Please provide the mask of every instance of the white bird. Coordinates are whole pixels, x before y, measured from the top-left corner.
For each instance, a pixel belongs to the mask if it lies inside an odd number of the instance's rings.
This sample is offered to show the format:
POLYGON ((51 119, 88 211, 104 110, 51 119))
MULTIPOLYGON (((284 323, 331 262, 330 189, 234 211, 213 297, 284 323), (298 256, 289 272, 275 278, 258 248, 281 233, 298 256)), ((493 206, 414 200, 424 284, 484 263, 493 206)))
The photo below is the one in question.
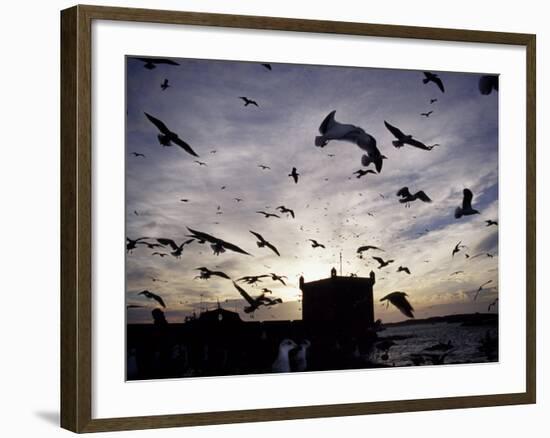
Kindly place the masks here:
POLYGON ((376 144, 376 139, 366 132, 361 128, 351 124, 343 124, 335 120, 335 110, 334 110, 326 116, 319 128, 321 135, 315 137, 315 145, 318 147, 324 147, 330 140, 340 140, 355 143, 358 147, 366 152, 361 161, 363 166, 368 166, 373 162, 379 174, 382 168, 383 159, 388 158, 381 154, 376 144))
POLYGON ((275 360, 271 366, 271 371, 276 373, 291 372, 289 356, 290 351, 297 347, 296 343, 290 339, 283 339, 279 345, 278 354, 275 360))
POLYGON ((310 340, 303 340, 297 347, 297 348, 293 350, 291 355, 292 363, 292 370, 296 372, 303 372, 307 370, 307 350, 311 345, 310 340))

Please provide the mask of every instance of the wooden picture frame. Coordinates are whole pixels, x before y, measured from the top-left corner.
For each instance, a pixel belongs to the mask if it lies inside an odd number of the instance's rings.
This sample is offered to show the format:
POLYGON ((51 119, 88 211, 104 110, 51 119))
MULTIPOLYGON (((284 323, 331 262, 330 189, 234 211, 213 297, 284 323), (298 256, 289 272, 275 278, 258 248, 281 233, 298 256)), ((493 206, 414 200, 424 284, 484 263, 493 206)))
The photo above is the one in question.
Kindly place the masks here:
POLYGON ((281 420, 478 407, 536 403, 536 246, 535 239, 536 215, 536 163, 535 140, 536 82, 535 73, 536 35, 511 33, 308 20, 281 18, 87 6, 76 6, 61 12, 61 427, 76 432, 90 432, 281 420), (526 305, 526 391, 522 393, 344 404, 169 415, 92 419, 92 275, 91 271, 92 223, 92 159, 91 155, 92 113, 91 71, 92 67, 91 28, 93 20, 106 20, 286 31, 396 38, 516 45, 526 47, 527 107, 526 121, 527 168, 526 305))

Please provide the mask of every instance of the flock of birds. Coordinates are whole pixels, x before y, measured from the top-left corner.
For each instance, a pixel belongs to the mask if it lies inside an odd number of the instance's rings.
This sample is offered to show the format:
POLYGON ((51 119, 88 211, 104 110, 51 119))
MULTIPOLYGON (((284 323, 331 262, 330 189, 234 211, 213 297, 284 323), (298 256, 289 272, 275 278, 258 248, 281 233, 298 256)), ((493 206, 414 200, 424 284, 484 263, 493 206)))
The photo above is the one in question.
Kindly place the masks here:
MULTIPOLYGON (((331 142, 339 141, 355 144, 363 153, 360 161, 363 168, 353 173, 358 179, 370 174, 376 175, 382 172, 384 160, 388 159, 378 148, 376 139, 359 126, 339 122, 335 119, 336 109, 325 117, 319 127, 319 135, 314 138, 315 147, 324 148, 331 142)), ((186 239, 179 243, 171 238, 161 237, 139 237, 126 239, 126 249, 130 255, 137 247, 146 247, 154 251, 150 255, 163 258, 169 256, 180 258, 187 246, 198 244, 208 244, 216 256, 230 251, 245 256, 253 255, 237 245, 212 234, 187 227, 186 239)), ((251 315, 262 306, 269 307, 282 303, 282 298, 272 298, 270 289, 264 288, 261 294, 254 297, 237 283, 242 282, 254 286, 266 278, 285 284, 286 277, 273 273, 241 277, 234 280, 226 272, 211 270, 206 267, 199 267, 197 279, 206 280, 215 277, 231 281, 234 287, 246 304, 243 310, 251 315)), ((157 140, 162 147, 178 146, 186 153, 196 158, 200 157, 193 147, 157 117, 145 112, 144 117, 156 128, 157 140)), ((440 144, 428 145, 385 120, 384 125, 394 138, 392 145, 398 149, 408 146, 429 152, 440 144)), ((409 318, 414 318, 414 310, 405 291, 393 291, 379 300, 394 306, 404 315, 409 318)), ((398 202, 409 208, 413 202, 433 203, 432 198, 423 190, 413 190, 405 186, 395 192, 398 202)), ((455 209, 454 216, 457 220, 465 216, 481 214, 472 205, 474 195, 471 189, 464 188, 461 203, 455 209)), ((275 208, 276 213, 263 210, 254 211, 268 219, 281 219, 282 214, 289 219, 296 219, 296 209, 281 205, 275 208)), ((274 242, 265 238, 260 232, 249 230, 258 248, 268 250, 275 256, 280 257, 281 253, 274 242)), ((478 88, 481 94, 486 95, 498 90, 498 76, 484 75, 479 78, 478 88)), ((171 59, 155 58, 133 58, 143 63, 144 69, 153 70, 159 65, 176 66, 180 64, 171 59)), ((442 79, 436 73, 424 72, 423 84, 433 83, 441 93, 445 93, 445 87, 442 79)), ((166 308, 164 300, 157 294, 145 289, 138 294, 154 301, 166 308)), ((372 245, 363 245, 357 248, 357 256, 363 260, 366 251, 384 251, 379 247, 372 245)), ((372 256, 372 260, 378 263, 378 269, 383 269, 394 263, 394 259, 372 256)), ((246 96, 238 96, 245 108, 252 107, 260 108, 260 104, 255 100, 246 96)), ((299 184, 301 174, 294 165, 288 175, 295 184, 299 184)), ((326 244, 310 237, 309 241, 312 249, 326 249, 326 244)), ((452 257, 466 247, 459 241, 452 250, 452 257)), ((406 266, 399 265, 396 272, 411 275, 411 270, 406 266)), ((486 218, 486 227, 498 226, 498 221, 486 218)), ((160 85, 161 90, 165 91, 171 86, 167 78, 160 85)), ((145 153, 131 152, 132 156, 138 159, 146 158, 145 153)), ((263 171, 271 171, 271 166, 262 163, 257 166, 263 171)), ((431 110, 419 114, 428 119, 435 111, 431 110)), ((490 281, 480 286, 475 295, 474 300, 490 281)), ((267 71, 272 71, 271 64, 259 64, 267 71)), ((222 208, 218 205, 216 215, 223 215, 222 208)), ((207 166, 207 162, 194 160, 200 166, 207 166)), ((243 198, 234 197, 235 202, 239 203, 243 202, 243 198)), ((436 103, 439 98, 431 98, 430 104, 436 103)), ((496 305, 496 300, 489 305, 489 310, 496 305)), ((457 271, 450 275, 459 275, 464 271, 457 271)), ((186 197, 181 202, 191 202, 186 197)), ((215 154, 217 150, 211 150, 210 154, 215 154)), ((128 308, 140 306, 131 304, 128 308)), ((227 186, 222 186, 220 190, 225 190, 227 186)), ((332 158, 335 154, 327 154, 332 158)), ((374 213, 366 213, 372 217, 374 213)))

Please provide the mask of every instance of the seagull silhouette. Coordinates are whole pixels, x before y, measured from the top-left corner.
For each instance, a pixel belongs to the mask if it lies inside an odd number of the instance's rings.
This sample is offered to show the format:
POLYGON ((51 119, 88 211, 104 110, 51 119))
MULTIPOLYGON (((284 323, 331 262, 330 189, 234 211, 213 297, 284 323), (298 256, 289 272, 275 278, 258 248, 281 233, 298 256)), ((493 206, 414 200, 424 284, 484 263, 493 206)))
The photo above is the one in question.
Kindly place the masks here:
POLYGON ((442 81, 437 74, 429 72, 424 72, 424 76, 425 76, 422 82, 425 84, 432 82, 437 85, 438 88, 444 93, 445 91, 444 86, 442 81))
POLYGON ((146 157, 145 154, 141 153, 133 152, 130 153, 135 157, 140 157, 144 158, 146 157))
POLYGON ((191 234, 189 237, 195 238, 200 243, 209 242, 213 251, 215 255, 218 255, 227 251, 227 250, 250 256, 250 254, 239 247, 229 242, 223 240, 207 233, 195 230, 191 228, 187 227, 187 228, 191 234))
POLYGON ((476 301, 480 292, 485 288, 483 287, 490 283, 492 283, 492 280, 489 280, 487 281, 481 285, 479 287, 474 297, 474 301, 476 301))
POLYGON ((272 213, 270 213, 262 211, 256 211, 256 213, 264 215, 264 216, 266 219, 270 217, 280 218, 280 216, 276 214, 272 213))
POLYGON ((147 290, 145 290, 140 292, 139 291, 138 295, 144 295, 146 298, 155 300, 156 301, 164 308, 166 308, 165 302, 163 300, 160 296, 147 290))
POLYGON ((461 250, 461 249, 466 247, 465 245, 461 245, 461 241, 459 241, 455 246, 452 252, 452 257, 461 250))
POLYGON ((180 65, 180 64, 170 59, 160 58, 151 58, 137 57, 133 59, 135 59, 144 62, 144 68, 151 70, 155 69, 159 64, 169 65, 176 66, 180 65))
POLYGON ((271 71, 272 70, 272 66, 270 64, 266 63, 262 63, 261 66, 262 66, 267 70, 271 71))
POLYGON ((378 269, 384 268, 385 267, 394 262, 394 260, 393 259, 385 261, 381 257, 373 256, 372 259, 373 259, 379 263, 378 269))
POLYGON ((244 96, 240 96, 239 99, 243 100, 244 104, 245 107, 249 105, 254 105, 257 107, 259 107, 258 103, 255 101, 244 96))
POLYGON ((287 278, 286 276, 278 275, 274 273, 270 273, 271 279, 274 281, 278 281, 281 283, 285 286, 286 286, 284 279, 288 279, 287 278))
POLYGON ((297 171, 296 167, 293 167, 291 172, 288 176, 293 178, 294 181, 297 185, 299 177, 300 174, 297 171))
POLYGON ((165 78, 163 82, 162 82, 160 86, 163 91, 164 91, 171 86, 169 84, 168 82, 168 79, 165 78))
POLYGON ((487 228, 488 227, 493 225, 498 226, 498 221, 494 220, 485 220, 487 228))
POLYGON ((284 206, 285 205, 281 205, 276 208, 276 210, 278 210, 282 213, 288 213, 293 218, 295 218, 295 214, 293 210, 284 206))
POLYGON ((473 196, 473 194, 471 190, 466 187, 463 191, 463 198, 462 207, 457 207, 455 210, 455 218, 460 218, 463 216, 477 214, 481 213, 477 210, 473 209, 471 204, 473 196))
POLYGON ((217 276, 226 279, 231 279, 228 275, 221 271, 213 271, 209 269, 206 267, 198 267, 200 268, 196 268, 196 270, 200 271, 199 275, 195 277, 201 279, 205 280, 209 279, 213 276, 217 276))
POLYGON ((407 298, 408 295, 404 292, 399 291, 395 291, 387 295, 380 299, 380 302, 386 301, 386 309, 390 303, 400 310, 401 313, 410 318, 414 318, 413 310, 414 311, 412 306, 409 302, 407 298))
POLYGON ((380 248, 375 246, 369 245, 365 245, 357 248, 356 253, 360 254, 371 249, 376 250, 383 251, 385 251, 380 248))
POLYGON ((438 100, 437 98, 433 98, 431 99, 430 100, 430 104, 432 104, 438 101, 438 100))
POLYGON ((314 239, 308 239, 311 243, 312 248, 316 248, 320 247, 324 249, 325 249, 325 245, 322 244, 318 242, 314 239))
POLYGON ((167 147, 172 146, 172 142, 173 143, 179 146, 183 149, 188 153, 196 157, 199 157, 192 148, 185 141, 181 140, 177 134, 168 129, 168 127, 160 120, 152 116, 147 113, 144 113, 148 119, 160 132, 157 137, 161 145, 167 147))
POLYGON ((163 257, 170 255, 167 253, 163 253, 155 251, 150 255, 157 255, 161 257, 161 258, 165 258, 163 257))
POLYGON ((425 117, 427 118, 431 117, 430 116, 433 112, 433 110, 431 110, 427 112, 420 113, 420 115, 425 117))
POLYGON ((367 153, 361 157, 361 164, 366 167, 373 163, 378 173, 382 170, 383 159, 388 158, 381 154, 376 144, 376 139, 361 128, 351 124, 345 124, 335 121, 335 115, 336 111, 334 110, 326 116, 319 128, 320 136, 315 137, 315 145, 318 147, 323 147, 327 145, 330 140, 338 140, 350 142, 355 144, 361 149, 367 153))
POLYGON ((131 239, 127 237, 126 240, 126 250, 131 253, 137 246, 137 244, 146 239, 149 239, 149 237, 141 237, 137 239, 131 239))
POLYGON ((260 164, 260 165, 257 166, 263 170, 268 170, 272 169, 268 166, 260 164))
POLYGON ((396 139, 396 140, 392 141, 393 146, 397 148, 403 147, 406 144, 421 149, 426 150, 430 150, 433 148, 413 138, 413 136, 409 134, 405 134, 398 128, 392 125, 386 121, 384 121, 385 126, 396 139))
POLYGON ((259 248, 266 247, 270 249, 276 254, 280 257, 280 254, 277 248, 272 244, 263 238, 264 237, 260 234, 250 230, 250 233, 254 235, 258 240, 256 243, 259 248))
POLYGON ((408 267, 400 266, 399 266, 396 272, 405 272, 410 275, 411 273, 408 267))
POLYGON ((426 203, 431 203, 432 201, 426 194, 423 190, 419 191, 412 195, 407 187, 403 187, 395 194, 399 197, 401 197, 398 202, 410 205, 410 203, 418 199, 426 203))
POLYGON ((182 254, 185 245, 189 244, 195 240, 193 239, 189 239, 183 242, 179 245, 177 245, 175 241, 171 239, 167 238, 157 238, 158 243, 169 246, 172 248, 173 252, 171 252, 171 255, 177 258, 180 258, 182 254))

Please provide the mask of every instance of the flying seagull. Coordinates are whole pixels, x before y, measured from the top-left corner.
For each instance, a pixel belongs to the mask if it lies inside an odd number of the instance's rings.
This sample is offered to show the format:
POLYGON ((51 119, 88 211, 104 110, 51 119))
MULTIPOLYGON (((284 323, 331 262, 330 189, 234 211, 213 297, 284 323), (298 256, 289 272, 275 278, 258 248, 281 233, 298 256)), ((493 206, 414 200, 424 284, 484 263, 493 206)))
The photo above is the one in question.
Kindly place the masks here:
POLYGON ((367 251, 371 249, 375 250, 384 251, 380 248, 375 246, 369 245, 365 245, 357 248, 356 252, 359 254, 362 254, 362 252, 367 251))
POLYGON ((268 170, 272 169, 268 166, 261 164, 257 166, 263 170, 268 170))
POLYGON ((433 110, 429 110, 431 111, 425 112, 420 113, 420 115, 425 117, 427 118, 431 117, 430 116, 433 112, 433 110))
POLYGON ((242 281, 246 283, 251 285, 255 285, 257 283, 261 282, 261 278, 265 278, 270 276, 266 274, 262 275, 250 276, 245 276, 237 279, 237 281, 242 281))
POLYGON ((280 218, 280 216, 276 214, 264 212, 265 211, 256 211, 256 213, 264 215, 264 216, 266 219, 270 217, 280 218))
POLYGON ((430 150, 433 148, 413 138, 413 136, 409 134, 405 134, 398 128, 390 124, 386 121, 383 121, 386 127, 394 136, 398 140, 393 140, 392 143, 394 147, 398 148, 402 147, 406 144, 421 149, 426 150, 430 150))
POLYGON ((367 153, 361 157, 361 164, 366 167, 373 163, 378 173, 381 173, 383 161, 386 157, 381 154, 376 144, 376 139, 361 128, 351 124, 344 124, 336 121, 335 116, 336 110, 334 110, 326 116, 319 128, 320 136, 315 137, 315 145, 318 147, 323 147, 327 145, 330 140, 340 140, 350 142, 355 144, 361 149, 367 153))
POLYGON ((456 207, 455 212, 455 218, 460 218, 463 216, 477 214, 481 213, 477 210, 473 209, 471 204, 473 196, 473 194, 471 190, 466 187, 463 191, 463 198, 462 207, 456 207))
POLYGON ((487 284, 492 283, 492 280, 488 280, 488 281, 479 286, 479 287, 474 297, 474 301, 476 301, 479 294, 484 288, 487 284))
POLYGON ((406 297, 409 296, 404 292, 396 291, 387 295, 380 299, 381 302, 386 300, 386 307, 391 303, 401 311, 401 313, 410 318, 414 318, 413 309, 412 305, 411 305, 406 297))
POLYGON ((151 70, 155 69, 157 65, 162 64, 168 65, 177 66, 180 64, 170 59, 160 58, 146 58, 138 57, 134 59, 144 62, 144 68, 151 70))
POLYGON ((421 190, 415 193, 416 194, 411 194, 408 187, 403 187, 395 194, 399 197, 401 197, 398 202, 406 204, 408 207, 410 203, 418 199, 422 201, 427 203, 431 203, 432 201, 426 194, 425 192, 421 190))
POLYGON ((465 245, 461 245, 461 241, 459 241, 455 246, 452 252, 452 257, 455 257, 453 256, 461 250, 459 249, 465 248, 465 245))
POLYGON ((278 275, 274 273, 270 273, 271 279, 274 281, 278 281, 281 283, 285 286, 286 286, 284 279, 288 279, 287 278, 286 276, 278 275))
POLYGON ((400 266, 399 266, 396 272, 405 272, 410 275, 411 273, 408 267, 400 266))
POLYGON ((311 243, 312 248, 315 248, 320 247, 324 249, 325 249, 325 245, 322 244, 318 242, 314 239, 308 239, 311 243))
POLYGON ((492 93, 492 91, 498 92, 499 84, 499 77, 496 75, 482 75, 479 79, 478 86, 479 90, 482 95, 488 95, 492 93))
POLYGON ((147 298, 149 299, 153 299, 159 303, 163 308, 166 308, 166 306, 162 298, 158 295, 151 292, 147 290, 145 290, 140 292, 139 291, 138 295, 143 295, 147 298))
POLYGON ((266 247, 270 249, 276 254, 280 257, 280 254, 277 248, 269 242, 268 241, 264 239, 262 235, 253 231, 249 231, 259 240, 256 243, 259 248, 266 247))
POLYGON ((267 70, 271 71, 272 69, 271 65, 267 63, 262 63, 261 66, 262 66, 267 70))
POLYGON ((260 107, 259 106, 256 101, 255 101, 244 96, 243 96, 238 97, 242 100, 243 100, 244 104, 245 107, 249 105, 254 105, 258 107, 260 107))
POLYGON ((437 85, 440 90, 444 93, 445 91, 444 86, 442 81, 437 74, 429 72, 424 72, 424 76, 425 76, 422 82, 425 84, 432 82, 437 85))
POLYGON ((494 220, 485 220, 487 228, 488 227, 493 225, 498 226, 498 221, 494 220))
POLYGON ((163 82, 162 82, 160 86, 163 91, 164 91, 171 86, 169 84, 168 82, 168 79, 165 78, 163 82))
POLYGON ((430 100, 430 104, 432 104, 438 101, 438 100, 437 98, 433 98, 431 99, 430 100))
POLYGON ((157 242, 163 245, 167 245, 171 247, 173 251, 171 255, 177 258, 180 258, 183 251, 185 245, 189 244, 195 240, 193 239, 189 239, 183 242, 179 245, 177 245, 175 241, 171 239, 167 238, 156 238, 157 242))
POLYGON ((165 258, 163 257, 170 255, 167 253, 163 253, 155 251, 150 255, 157 255, 161 257, 161 258, 165 258))
POLYGON ((294 181, 297 185, 299 177, 300 174, 297 171, 296 167, 293 167, 291 172, 288 176, 293 178, 294 181))
POLYGON ((207 166, 207 163, 202 161, 196 160, 194 160, 194 163, 196 163, 200 166, 207 166))
POLYGON ((149 239, 149 237, 141 237, 137 239, 134 240, 127 237, 126 239, 127 243, 126 244, 126 248, 127 252, 132 252, 132 250, 136 248, 137 244, 146 239, 149 239))
POLYGON ((202 243, 207 242, 211 243, 211 247, 215 255, 218 255, 227 251, 227 250, 235 252, 246 255, 252 255, 235 245, 218 238, 212 235, 199 231, 187 227, 187 228, 191 234, 189 237, 193 237, 202 243))
POLYGON ((217 276, 226 279, 231 279, 228 275, 221 271, 212 271, 209 269, 205 267, 200 267, 195 269, 201 272, 198 276, 194 277, 197 278, 205 280, 209 279, 213 276, 217 276))
POLYGON ((355 177, 358 179, 370 173, 373 174, 377 173, 370 169, 365 170, 361 169, 354 172, 352 173, 357 176, 355 177))
POLYGON ((379 265, 378 269, 384 268, 385 267, 394 262, 394 260, 393 259, 385 261, 380 257, 374 256, 371 258, 373 259, 379 263, 379 265))
POLYGON ((179 146, 183 149, 188 153, 196 157, 199 157, 190 146, 185 141, 181 140, 177 134, 169 130, 167 126, 160 120, 146 113, 145 114, 149 121, 155 125, 160 132, 157 137, 161 145, 167 147, 172 146, 172 142, 173 143, 179 146))
POLYGON ((146 157, 145 154, 141 153, 133 152, 130 153, 135 157, 140 157, 144 158, 146 157))
POLYGON ((293 210, 284 206, 285 205, 281 205, 276 208, 276 210, 278 210, 282 213, 288 213, 293 218, 295 218, 295 214, 293 210))

